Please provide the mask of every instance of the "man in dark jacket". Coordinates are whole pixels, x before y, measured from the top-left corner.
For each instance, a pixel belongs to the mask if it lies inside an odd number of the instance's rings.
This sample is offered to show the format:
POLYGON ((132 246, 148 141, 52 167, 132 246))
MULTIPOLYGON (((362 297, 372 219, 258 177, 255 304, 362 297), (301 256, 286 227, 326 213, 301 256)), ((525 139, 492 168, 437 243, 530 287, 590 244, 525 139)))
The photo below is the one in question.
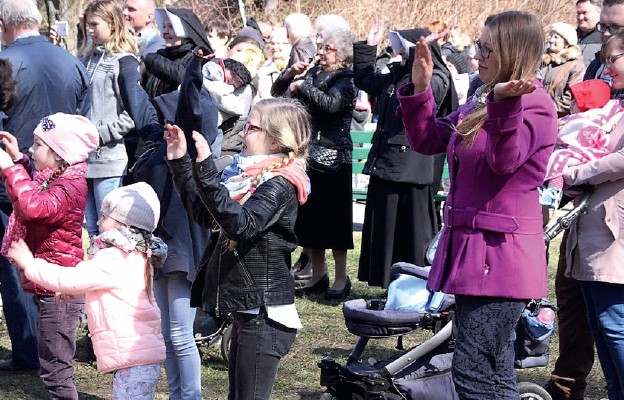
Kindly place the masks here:
POLYGON ((576 3, 577 27, 578 44, 582 51, 585 66, 588 66, 593 59, 596 52, 600 50, 601 46, 601 36, 596 27, 600 15, 602 0, 578 0, 576 3))
MULTIPOLYGON (((41 119, 45 116, 60 112, 71 114, 84 114, 89 105, 88 90, 89 78, 86 70, 81 62, 65 50, 48 42, 46 38, 39 35, 41 16, 34 2, 19 0, 5 0, 0 3, 0 28, 3 39, 7 46, 0 54, 0 58, 10 61, 13 67, 13 78, 17 84, 17 102, 0 121, 2 130, 11 132, 18 140, 21 152, 28 154, 28 149, 33 145, 33 131, 41 119)), ((0 292, 2 296, 3 308, 12 345, 12 359, 4 362, 0 363, 0 371, 34 370, 39 369, 37 329, 37 309, 31 294, 26 294, 22 289, 17 271, 4 257, 0 256, 0 292)), ((8 216, 11 212, 11 205, 7 198, 4 186, 2 184, 0 199, 1 235, 4 231, 8 216)))

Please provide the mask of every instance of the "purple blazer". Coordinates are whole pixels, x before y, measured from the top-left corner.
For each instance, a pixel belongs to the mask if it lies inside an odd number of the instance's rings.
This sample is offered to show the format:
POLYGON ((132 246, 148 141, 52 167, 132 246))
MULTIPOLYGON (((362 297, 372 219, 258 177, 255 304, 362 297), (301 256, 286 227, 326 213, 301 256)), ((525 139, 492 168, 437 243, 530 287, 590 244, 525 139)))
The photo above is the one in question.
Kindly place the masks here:
POLYGON ((547 266, 542 227, 542 216, 537 189, 543 182, 547 163, 557 137, 557 114, 554 104, 541 85, 533 93, 494 102, 490 93, 487 100, 487 117, 472 147, 466 148, 454 128, 458 122, 475 107, 472 99, 455 112, 444 118, 435 119, 435 103, 430 87, 423 93, 413 94, 413 85, 409 83, 400 88, 397 95, 400 102, 399 114, 403 117, 409 143, 414 150, 424 154, 447 153, 450 176, 450 189, 444 212, 445 229, 441 236, 427 285, 432 289, 454 294, 499 297, 521 299, 541 298, 547 294, 547 266))

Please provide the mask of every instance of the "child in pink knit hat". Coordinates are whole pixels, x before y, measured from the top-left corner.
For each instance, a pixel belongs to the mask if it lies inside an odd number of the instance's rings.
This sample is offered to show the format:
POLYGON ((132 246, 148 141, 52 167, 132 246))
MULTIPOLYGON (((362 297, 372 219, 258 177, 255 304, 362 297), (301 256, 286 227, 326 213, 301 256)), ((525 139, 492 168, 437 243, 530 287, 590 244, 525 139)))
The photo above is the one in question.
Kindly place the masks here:
MULTIPOLYGON (((27 155, 20 153, 17 139, 8 132, 0 132, 0 138, 5 149, 0 149, 0 171, 14 211, 10 217, 0 251, 5 257, 12 243, 23 239, 36 256, 54 264, 73 267, 83 260, 84 254, 82 246, 82 225, 87 193, 87 182, 85 176, 87 155, 98 146, 99 134, 94 124, 82 116, 58 113, 43 118, 34 130, 34 142, 29 151, 33 164, 27 155)), ((24 290, 35 294, 39 309, 39 341, 40 375, 46 388, 53 388, 56 394, 63 393, 63 398, 77 398, 72 366, 76 345, 76 335, 84 309, 84 298, 65 296, 66 306, 60 307, 55 301, 55 293, 29 281, 20 273, 24 290)))

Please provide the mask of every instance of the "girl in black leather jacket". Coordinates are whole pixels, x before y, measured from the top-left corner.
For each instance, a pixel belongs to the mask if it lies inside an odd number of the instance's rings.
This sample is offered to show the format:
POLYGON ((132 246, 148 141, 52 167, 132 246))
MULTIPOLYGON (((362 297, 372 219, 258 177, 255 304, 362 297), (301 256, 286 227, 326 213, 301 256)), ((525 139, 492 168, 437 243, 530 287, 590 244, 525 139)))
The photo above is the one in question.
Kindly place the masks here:
POLYGON ((224 171, 221 180, 204 136, 196 132, 189 135, 176 126, 167 126, 167 160, 177 189, 187 210, 199 224, 215 230, 201 265, 202 270, 196 282, 203 282, 202 305, 204 309, 215 314, 232 313, 234 326, 229 357, 229 399, 269 399, 281 357, 288 353, 298 330, 302 327, 294 303, 294 281, 290 274, 292 252, 297 244, 294 228, 298 205, 305 203, 309 190, 309 182, 305 169, 305 159, 310 133, 308 116, 304 108, 293 99, 266 99, 255 105, 240 135, 243 143, 243 153, 224 171), (187 153, 188 142, 194 143, 198 157, 193 162, 187 153))

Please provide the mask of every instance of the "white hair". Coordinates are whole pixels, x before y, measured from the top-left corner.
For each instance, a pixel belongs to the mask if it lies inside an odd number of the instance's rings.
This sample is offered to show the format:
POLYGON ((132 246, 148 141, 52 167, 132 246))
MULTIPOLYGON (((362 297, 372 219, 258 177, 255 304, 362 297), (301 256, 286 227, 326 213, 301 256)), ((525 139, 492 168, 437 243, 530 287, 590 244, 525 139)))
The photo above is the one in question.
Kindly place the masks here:
POLYGON ((289 35, 296 38, 309 37, 311 36, 311 22, 308 16, 302 13, 292 13, 285 18, 284 25, 289 35))
POLYGON ((350 29, 350 25, 341 15, 337 14, 323 14, 318 16, 315 22, 315 29, 317 33, 329 29, 343 28, 350 29))
POLYGON ((23 27, 25 28, 38 29, 42 21, 42 17, 37 7, 37 4, 32 0, 0 0, 0 18, 6 26, 23 27))

